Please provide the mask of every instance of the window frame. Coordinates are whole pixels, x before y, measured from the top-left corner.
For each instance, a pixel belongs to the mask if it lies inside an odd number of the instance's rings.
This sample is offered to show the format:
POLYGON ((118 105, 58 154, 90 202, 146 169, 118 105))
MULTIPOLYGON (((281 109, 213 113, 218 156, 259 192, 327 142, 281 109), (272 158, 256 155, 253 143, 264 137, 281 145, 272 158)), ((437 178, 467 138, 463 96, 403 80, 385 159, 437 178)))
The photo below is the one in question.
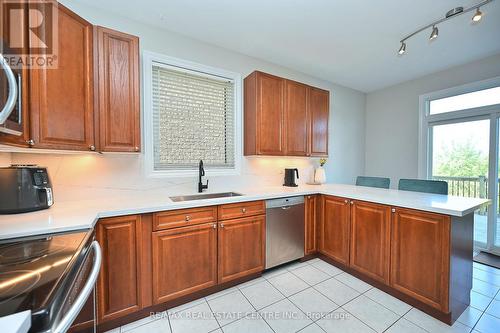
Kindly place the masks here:
POLYGON ((158 64, 167 68, 174 68, 177 70, 184 70, 188 73, 197 72, 201 75, 216 76, 229 79, 234 82, 234 140, 235 144, 234 155, 234 167, 230 168, 215 168, 205 167, 206 176, 241 175, 242 147, 242 78, 241 74, 185 60, 152 52, 148 51, 143 51, 142 59, 143 65, 144 111, 143 117, 144 131, 144 168, 146 177, 157 178, 189 177, 198 175, 198 168, 190 170, 182 169, 160 170, 154 170, 154 156, 153 105, 152 68, 154 64, 158 64))
MULTIPOLYGON (((497 114, 500 107, 500 104, 496 104, 468 109, 453 111, 431 115, 430 112, 430 101, 434 100, 492 88, 500 86, 500 76, 488 79, 425 94, 419 96, 419 116, 418 161, 418 177, 422 179, 427 179, 431 176, 432 170, 429 162, 432 156, 432 132, 431 130, 434 125, 440 125, 454 123, 467 119, 482 119, 491 117, 497 114)), ((489 135, 494 135, 492 130, 489 135)))

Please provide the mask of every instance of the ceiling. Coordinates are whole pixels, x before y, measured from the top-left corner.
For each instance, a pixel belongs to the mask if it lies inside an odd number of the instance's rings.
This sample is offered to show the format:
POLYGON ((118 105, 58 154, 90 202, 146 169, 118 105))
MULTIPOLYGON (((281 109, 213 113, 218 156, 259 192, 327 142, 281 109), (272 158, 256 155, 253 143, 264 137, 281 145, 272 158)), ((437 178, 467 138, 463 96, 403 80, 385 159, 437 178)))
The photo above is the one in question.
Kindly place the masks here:
POLYGON ((439 25, 439 38, 432 42, 428 41, 430 29, 414 37, 407 42, 407 53, 404 57, 397 56, 400 39, 418 28, 442 17, 446 11, 458 5, 469 6, 480 2, 480 0, 381 0, 377 1, 357 0, 141 0, 78 0, 89 5, 108 10, 147 24, 173 31, 225 48, 278 64, 336 83, 362 91, 368 92, 499 53, 500 49, 500 1, 496 0, 481 9, 485 15, 480 24, 471 24, 472 12, 462 15, 439 25))

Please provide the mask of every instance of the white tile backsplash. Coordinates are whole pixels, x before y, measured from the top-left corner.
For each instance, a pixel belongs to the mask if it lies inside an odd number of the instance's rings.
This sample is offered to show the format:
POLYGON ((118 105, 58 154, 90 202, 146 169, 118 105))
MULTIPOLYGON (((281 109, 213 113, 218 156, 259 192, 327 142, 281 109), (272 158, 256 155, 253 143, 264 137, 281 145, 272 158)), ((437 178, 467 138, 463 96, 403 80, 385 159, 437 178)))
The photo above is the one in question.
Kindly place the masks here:
MULTIPOLYGON (((0 153, 0 165, 14 163, 21 164, 25 163, 34 164, 47 167, 57 194, 64 190, 64 186, 77 186, 85 188, 142 189, 146 190, 167 187, 171 189, 178 188, 178 193, 187 193, 196 191, 197 177, 167 178, 157 178, 147 177, 143 168, 144 160, 144 154, 95 154, 85 153, 77 154, 5 153, 0 153)), ((214 191, 223 191, 230 190, 236 186, 282 186, 284 168, 299 168, 298 184, 310 181, 313 176, 314 168, 320 159, 272 157, 243 157, 241 175, 235 176, 225 176, 207 177, 210 181, 209 190, 214 191)))

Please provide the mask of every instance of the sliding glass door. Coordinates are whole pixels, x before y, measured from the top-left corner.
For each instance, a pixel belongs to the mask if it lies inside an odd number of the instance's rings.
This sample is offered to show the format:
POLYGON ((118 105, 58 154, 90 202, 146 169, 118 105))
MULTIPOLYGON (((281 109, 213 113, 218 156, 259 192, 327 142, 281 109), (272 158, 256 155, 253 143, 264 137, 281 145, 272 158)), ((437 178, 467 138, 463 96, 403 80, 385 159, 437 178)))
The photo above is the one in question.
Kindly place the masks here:
POLYGON ((419 177, 424 178, 448 181, 449 194, 459 196, 475 198, 489 198, 493 204, 475 212, 474 219, 474 241, 475 249, 500 254, 499 187, 500 181, 499 157, 500 153, 499 143, 500 105, 500 78, 494 79, 421 96, 420 102, 421 114, 420 156, 419 177))
MULTIPOLYGON (((449 194, 459 196, 478 198, 488 198, 488 180, 490 137, 490 119, 481 119, 479 120, 461 120, 457 122, 432 124, 430 129, 432 138, 431 174, 429 178, 448 182, 449 194)), ((474 239, 477 247, 483 249, 487 248, 488 222, 488 207, 475 212, 474 221, 474 239)))

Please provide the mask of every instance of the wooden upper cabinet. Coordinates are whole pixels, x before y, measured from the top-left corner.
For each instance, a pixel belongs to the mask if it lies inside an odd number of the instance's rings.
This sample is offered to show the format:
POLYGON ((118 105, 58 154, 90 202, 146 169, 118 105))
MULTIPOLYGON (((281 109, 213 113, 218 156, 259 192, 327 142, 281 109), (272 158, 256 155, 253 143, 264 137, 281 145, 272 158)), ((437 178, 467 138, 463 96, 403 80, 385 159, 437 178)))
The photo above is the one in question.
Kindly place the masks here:
POLYGON ((349 265, 349 246, 350 224, 350 203, 349 199, 330 196, 323 196, 322 207, 322 214, 319 235, 320 233, 319 244, 319 251, 323 254, 345 265, 349 265))
POLYGON ((285 96, 286 96, 285 110, 286 140, 286 155, 297 156, 308 156, 308 138, 309 130, 307 97, 308 95, 308 86, 294 81, 286 80, 285 84, 286 88, 285 96))
POLYGON ((34 142, 33 146, 38 148, 74 150, 95 150, 94 130, 93 63, 93 26, 88 22, 58 3, 58 38, 57 69, 34 69, 30 71, 30 116, 31 138, 34 142))
POLYGON ((300 83, 257 71, 244 78, 244 124, 245 128, 244 141, 244 155, 274 155, 297 156, 326 156, 328 152, 328 127, 329 105, 329 92, 300 83))
POLYGON ((359 201, 351 201, 351 211, 350 256, 350 267, 355 269, 371 277, 384 283, 388 283, 389 279, 390 238, 390 229, 391 209, 389 206, 359 201))
POLYGON ((98 281, 98 317, 100 321, 104 321, 114 319, 132 313, 141 309, 143 305, 142 299, 140 250, 143 250, 142 238, 140 225, 141 221, 141 216, 137 215, 102 219, 98 222, 96 237, 102 249, 103 256, 101 269, 98 281))
POLYGON ((328 156, 328 129, 329 107, 329 91, 311 87, 309 90, 308 106, 310 121, 310 149, 309 154, 312 156, 328 156))
MULTIPOLYGON (((27 92, 29 87, 28 70, 27 66, 20 66, 20 68, 12 68, 16 79, 19 93, 18 98, 18 102, 11 115, 4 124, 0 125, 6 132, 0 132, 0 143, 4 144, 28 147, 29 133, 28 96, 27 92)), ((13 15, 8 12, 4 6, 4 1, 0 1, 0 44, 3 39, 3 54, 29 54, 28 43, 28 29, 25 28, 23 20, 14 20, 13 15), (9 48, 12 36, 16 36, 20 34, 24 44, 19 53, 9 48), (16 29, 16 34, 11 34, 11 29, 16 29)), ((7 78, 2 67, 0 69, 0 88, 0 105, 3 106, 7 99, 7 91, 4 87, 8 86, 7 78)), ((19 2, 14 5, 24 12, 25 17, 28 17, 28 2, 19 2)))
POLYGON ((319 202, 319 197, 316 195, 308 195, 305 199, 305 247, 304 251, 306 255, 314 253, 317 251, 317 226, 319 202))
POLYGON ((241 218, 219 222, 218 235, 218 283, 223 283, 255 273, 263 271, 265 264, 265 215, 241 218))
POLYGON ((140 107, 139 84, 139 38, 128 34, 97 26, 97 70, 98 76, 96 93, 98 100, 98 121, 99 151, 127 152, 140 152, 140 107))
POLYGON ((259 72, 254 72, 245 79, 245 134, 245 155, 285 155, 285 132, 283 120, 284 118, 284 101, 285 85, 283 79, 275 76, 259 72))
POLYGON ((438 214, 400 208, 395 208, 392 217, 391 262, 390 285, 394 288, 431 306, 445 312, 449 312, 449 291, 450 261, 450 217, 438 214))
POLYGON ((217 284, 217 222, 177 228, 153 233, 153 256, 153 295, 154 303, 158 304, 213 286, 217 284))

